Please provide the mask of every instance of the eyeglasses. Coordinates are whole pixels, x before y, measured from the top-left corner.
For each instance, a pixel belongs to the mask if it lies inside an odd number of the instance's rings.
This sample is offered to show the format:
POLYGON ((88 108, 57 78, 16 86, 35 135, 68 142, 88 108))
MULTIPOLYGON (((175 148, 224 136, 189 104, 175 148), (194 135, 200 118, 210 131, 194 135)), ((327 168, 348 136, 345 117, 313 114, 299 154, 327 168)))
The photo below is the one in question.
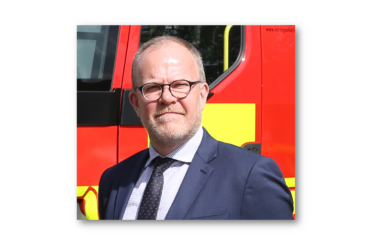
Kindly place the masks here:
POLYGON ((153 101, 158 100, 161 96, 163 92, 163 87, 165 86, 169 86, 169 90, 170 92, 174 97, 179 99, 184 98, 189 94, 193 85, 200 82, 201 81, 192 82, 185 80, 176 80, 169 84, 147 83, 139 87, 136 89, 140 90, 145 99, 149 101, 153 101))

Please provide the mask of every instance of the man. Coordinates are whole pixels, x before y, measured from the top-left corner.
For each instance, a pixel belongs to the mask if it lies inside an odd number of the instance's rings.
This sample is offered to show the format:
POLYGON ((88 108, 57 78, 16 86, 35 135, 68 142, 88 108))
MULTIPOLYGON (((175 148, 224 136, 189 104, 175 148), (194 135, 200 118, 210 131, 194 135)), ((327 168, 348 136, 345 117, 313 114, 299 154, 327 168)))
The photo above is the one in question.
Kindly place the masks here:
POLYGON ((137 53, 133 63, 132 74, 133 90, 129 96, 129 100, 150 136, 150 148, 142 151, 106 170, 101 177, 99 188, 99 211, 100 219, 122 219, 126 220, 147 219, 292 219, 293 205, 291 194, 284 181, 281 171, 273 160, 232 145, 215 141, 201 125, 202 114, 209 91, 200 54, 190 43, 175 37, 165 36, 155 38, 144 44, 137 53))

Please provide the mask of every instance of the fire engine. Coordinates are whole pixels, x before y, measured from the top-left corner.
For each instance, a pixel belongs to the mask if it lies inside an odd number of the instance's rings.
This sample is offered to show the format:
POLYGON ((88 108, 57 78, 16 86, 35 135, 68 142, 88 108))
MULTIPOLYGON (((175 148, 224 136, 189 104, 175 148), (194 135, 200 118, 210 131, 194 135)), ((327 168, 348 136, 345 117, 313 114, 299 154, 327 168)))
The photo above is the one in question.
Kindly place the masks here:
POLYGON ((77 219, 99 220, 98 209, 98 186, 100 177, 104 170, 112 166, 149 146, 148 135, 129 102, 128 95, 132 88, 131 71, 133 58, 138 49, 143 43, 156 36, 165 35, 172 35, 180 37, 190 42, 198 48, 202 55, 205 72, 210 91, 203 114, 202 124, 215 139, 238 146, 273 159, 279 166, 293 197, 295 206, 295 26, 155 26, 77 26, 77 219))

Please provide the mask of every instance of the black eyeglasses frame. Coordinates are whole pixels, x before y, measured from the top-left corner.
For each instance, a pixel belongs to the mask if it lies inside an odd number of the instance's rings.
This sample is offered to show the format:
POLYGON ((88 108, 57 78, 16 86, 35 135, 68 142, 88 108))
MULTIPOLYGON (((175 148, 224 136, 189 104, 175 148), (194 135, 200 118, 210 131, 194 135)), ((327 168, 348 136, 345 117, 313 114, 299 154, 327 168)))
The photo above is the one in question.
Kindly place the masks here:
POLYGON ((164 86, 169 86, 169 90, 171 94, 171 95, 178 99, 181 99, 185 98, 190 94, 191 88, 194 84, 199 83, 202 81, 198 81, 192 82, 185 79, 180 79, 178 80, 173 81, 169 84, 161 84, 153 82, 151 83, 147 83, 141 86, 136 88, 136 90, 139 90, 143 96, 147 101, 155 101, 160 99, 164 91, 164 86), (177 97, 173 94, 171 90, 171 86, 174 82, 178 82, 179 81, 185 81, 189 83, 190 87, 188 93, 183 97, 177 97), (143 92, 143 87, 150 84, 155 84, 160 86, 161 88, 161 92, 160 96, 156 99, 153 100, 147 99, 143 92))

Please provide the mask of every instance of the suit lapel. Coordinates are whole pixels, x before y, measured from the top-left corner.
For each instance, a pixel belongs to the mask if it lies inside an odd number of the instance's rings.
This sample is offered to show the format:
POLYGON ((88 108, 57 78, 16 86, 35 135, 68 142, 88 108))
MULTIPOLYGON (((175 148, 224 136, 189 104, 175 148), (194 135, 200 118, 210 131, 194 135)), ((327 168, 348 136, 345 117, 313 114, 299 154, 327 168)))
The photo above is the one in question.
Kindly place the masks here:
POLYGON ((174 201, 171 206, 169 211, 165 219, 183 219, 194 201, 196 199, 204 185, 210 176, 214 168, 208 164, 210 161, 216 157, 217 151, 218 142, 211 137, 204 128, 204 133, 202 141, 191 163, 174 201))
POLYGON ((125 163, 125 169, 124 167, 121 177, 120 175, 120 180, 116 199, 115 200, 115 206, 113 219, 122 219, 122 216, 124 213, 129 200, 130 196, 144 166, 147 161, 149 156, 148 149, 144 150, 135 158, 130 159, 129 161, 125 163))

